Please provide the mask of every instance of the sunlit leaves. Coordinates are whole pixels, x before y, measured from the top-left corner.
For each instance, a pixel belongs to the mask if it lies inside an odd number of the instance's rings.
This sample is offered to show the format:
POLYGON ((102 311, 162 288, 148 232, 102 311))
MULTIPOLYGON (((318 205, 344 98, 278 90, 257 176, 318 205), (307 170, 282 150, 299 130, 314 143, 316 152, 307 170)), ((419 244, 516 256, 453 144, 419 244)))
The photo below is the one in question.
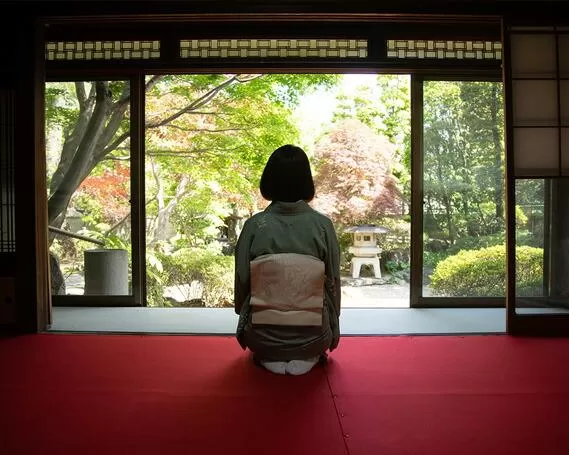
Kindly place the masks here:
POLYGON ((294 143, 298 138, 298 129, 292 118, 292 108, 300 95, 320 85, 333 83, 337 76, 315 75, 218 74, 214 75, 189 75, 161 77, 159 81, 147 94, 147 126, 146 145, 147 159, 157 164, 154 168, 159 170, 157 175, 147 175, 147 213, 151 216, 160 216, 158 204, 154 199, 158 196, 173 199, 180 176, 189 177, 191 183, 171 215, 171 223, 196 241, 196 237, 211 238, 216 233, 210 227, 221 226, 230 210, 236 207, 251 212, 259 206, 258 187, 259 177, 268 157, 273 150, 284 143, 294 143))

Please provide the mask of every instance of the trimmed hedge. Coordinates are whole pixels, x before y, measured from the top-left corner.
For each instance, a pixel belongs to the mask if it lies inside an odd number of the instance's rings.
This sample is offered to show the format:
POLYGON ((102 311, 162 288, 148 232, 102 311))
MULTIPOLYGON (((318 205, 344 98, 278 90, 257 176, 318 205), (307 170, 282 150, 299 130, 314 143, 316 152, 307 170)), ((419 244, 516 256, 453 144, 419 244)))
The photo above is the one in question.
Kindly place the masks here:
MULTIPOLYGON (((466 297, 504 297, 506 287, 506 250, 505 245, 499 245, 475 250, 462 251, 439 262, 431 276, 431 287, 436 294, 445 296, 466 297)), ((539 248, 521 246, 516 248, 516 293, 520 296, 531 296, 538 295, 541 291, 543 275, 543 250, 539 248)))

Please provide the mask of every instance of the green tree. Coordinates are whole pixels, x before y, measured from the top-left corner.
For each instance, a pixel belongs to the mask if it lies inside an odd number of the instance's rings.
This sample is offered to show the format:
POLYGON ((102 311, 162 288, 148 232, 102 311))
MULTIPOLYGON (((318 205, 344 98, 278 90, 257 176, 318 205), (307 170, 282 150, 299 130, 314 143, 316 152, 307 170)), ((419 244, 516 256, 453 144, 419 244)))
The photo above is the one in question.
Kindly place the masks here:
MULTIPOLYGON (((236 162, 260 163, 268 148, 276 146, 286 137, 286 130, 291 124, 275 113, 277 109, 283 115, 301 94, 318 86, 333 84, 338 77, 322 75, 271 75, 217 74, 180 76, 167 75, 149 77, 146 82, 146 91, 150 105, 154 102, 164 108, 146 118, 145 130, 150 131, 147 147, 152 156, 171 154, 195 163, 202 163, 209 169, 215 167, 228 169, 236 162), (255 134, 251 130, 265 128, 265 134, 255 134), (271 110, 270 106, 278 106, 267 117, 263 116, 271 110), (180 140, 184 145, 177 145, 180 140)), ((71 199, 81 184, 103 160, 125 160, 128 156, 130 127, 128 117, 130 102, 130 85, 124 81, 101 81, 89 82, 80 81, 73 83, 49 84, 46 89, 48 132, 52 134, 59 131, 61 135, 61 152, 49 181, 48 219, 50 225, 61 226, 71 199)), ((184 188, 177 188, 182 192, 194 182, 188 177, 184 188)), ((234 178, 246 180, 247 175, 241 175, 234 178)), ((223 172, 228 178, 232 172, 223 172)))
POLYGON ((488 235, 503 231, 503 126, 500 107, 502 102, 499 84, 484 82, 444 82, 432 81, 425 84, 424 129, 424 145, 425 225, 427 233, 432 237, 446 240, 452 246, 459 238, 488 235))

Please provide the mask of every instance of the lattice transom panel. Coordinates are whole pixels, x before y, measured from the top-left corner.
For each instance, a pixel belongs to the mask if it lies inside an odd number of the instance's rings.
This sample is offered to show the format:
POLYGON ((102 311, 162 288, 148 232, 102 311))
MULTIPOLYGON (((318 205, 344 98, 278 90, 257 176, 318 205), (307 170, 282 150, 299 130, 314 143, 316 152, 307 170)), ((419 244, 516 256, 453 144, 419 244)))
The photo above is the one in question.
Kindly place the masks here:
POLYGON ((482 60, 493 59, 502 60, 502 43, 499 41, 453 41, 431 40, 387 40, 387 56, 391 58, 420 59, 471 59, 482 60))
POLYGON ((180 57, 185 58, 366 58, 368 54, 368 41, 351 39, 197 39, 195 40, 181 40, 180 45, 180 57))
POLYGON ((14 252, 16 247, 15 242, 15 175, 14 134, 14 94, 10 91, 0 89, 0 252, 14 252))
POLYGON ((160 57, 160 41, 76 41, 72 42, 46 42, 46 60, 52 61, 56 60, 113 60, 122 59, 126 60, 135 59, 156 59, 160 57))

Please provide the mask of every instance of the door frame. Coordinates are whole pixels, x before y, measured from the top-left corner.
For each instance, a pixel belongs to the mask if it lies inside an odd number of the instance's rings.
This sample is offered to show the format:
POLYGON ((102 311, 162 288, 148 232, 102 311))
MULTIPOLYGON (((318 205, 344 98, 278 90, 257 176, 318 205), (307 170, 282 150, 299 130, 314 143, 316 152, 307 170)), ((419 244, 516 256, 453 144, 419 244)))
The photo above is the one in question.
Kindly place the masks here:
MULTIPOLYGON (((434 78, 440 79, 481 80, 501 78, 500 62, 489 61, 400 59, 389 58, 383 46, 389 36, 402 39, 406 36, 426 36, 443 39, 481 40, 493 36, 500 17, 462 17, 444 16, 424 17, 417 23, 416 18, 373 16, 326 18, 325 22, 319 22, 323 35, 334 37, 362 36, 362 29, 370 41, 370 55, 366 60, 326 61, 319 60, 255 62, 231 61, 216 59, 189 62, 180 60, 173 35, 186 31, 188 21, 192 22, 198 34, 211 37, 211 30, 217 25, 229 36, 239 36, 247 33, 253 20, 257 31, 261 24, 289 36, 294 35, 290 28, 290 21, 297 22, 294 27, 304 27, 296 18, 275 16, 271 25, 267 16, 244 15, 232 21, 212 14, 204 20, 198 17, 140 18, 120 19, 101 28, 99 18, 44 18, 39 22, 42 27, 48 25, 43 45, 50 40, 64 40, 85 39, 85 33, 91 33, 91 40, 112 32, 123 39, 136 39, 142 31, 162 40, 164 58, 159 61, 133 61, 120 65, 107 61, 77 61, 45 62, 47 80, 129 79, 133 90, 131 104, 131 193, 133 233, 132 241, 133 297, 108 299, 103 303, 101 298, 86 299, 84 295, 67 301, 73 305, 120 306, 145 306, 145 261, 144 154, 144 79, 146 74, 178 74, 231 71, 292 72, 340 72, 390 74, 411 74, 411 120, 412 150, 411 211, 412 217, 410 307, 504 307, 504 299, 472 299, 422 298, 422 160, 417 158, 422 156, 422 82, 434 78)), ((316 15, 310 19, 317 23, 320 16, 316 15)), ((305 26, 302 33, 308 33, 305 26)))
MULTIPOLYGON (((507 333, 514 335, 543 336, 569 336, 569 313, 529 313, 517 311, 516 272, 516 219, 515 215, 516 195, 516 179, 521 178, 568 178, 562 171, 562 160, 561 129, 568 127, 561 122, 560 80, 568 78, 560 76, 559 47, 559 35, 568 35, 568 21, 563 17, 549 18, 544 21, 506 17, 502 17, 502 31, 505 114, 506 164, 506 207, 507 281, 506 311, 507 315, 507 333), (554 175, 540 175, 538 170, 525 176, 516 176, 515 167, 514 107, 513 103, 514 95, 513 81, 521 76, 514 74, 512 67, 512 41, 510 36, 515 33, 526 35, 547 34, 555 36, 555 75, 554 79, 541 77, 557 81, 557 124, 549 126, 558 129, 558 173, 554 175)), ((550 278, 549 249, 551 224, 548 214, 545 218, 544 261, 544 288, 548 288, 547 283, 550 278)), ((550 202, 548 184, 543 204, 546 209, 550 202)), ((540 77, 527 77, 528 80, 540 79, 540 77)))
MULTIPOLYGON (((52 295, 51 298, 53 306, 68 306, 75 307, 79 306, 108 307, 132 307, 145 306, 146 297, 145 246, 144 236, 145 230, 145 214, 144 191, 145 180, 144 165, 144 152, 145 148, 144 131, 145 103, 144 76, 136 72, 128 77, 117 78, 97 76, 93 77, 85 75, 80 78, 46 78, 46 82, 84 81, 107 80, 121 80, 128 81, 130 85, 130 105, 129 109, 130 141, 130 166, 129 196, 131 228, 131 277, 132 291, 129 295, 121 296, 77 295, 52 295)), ((45 166, 46 157, 44 149, 43 154, 43 161, 45 166)))

